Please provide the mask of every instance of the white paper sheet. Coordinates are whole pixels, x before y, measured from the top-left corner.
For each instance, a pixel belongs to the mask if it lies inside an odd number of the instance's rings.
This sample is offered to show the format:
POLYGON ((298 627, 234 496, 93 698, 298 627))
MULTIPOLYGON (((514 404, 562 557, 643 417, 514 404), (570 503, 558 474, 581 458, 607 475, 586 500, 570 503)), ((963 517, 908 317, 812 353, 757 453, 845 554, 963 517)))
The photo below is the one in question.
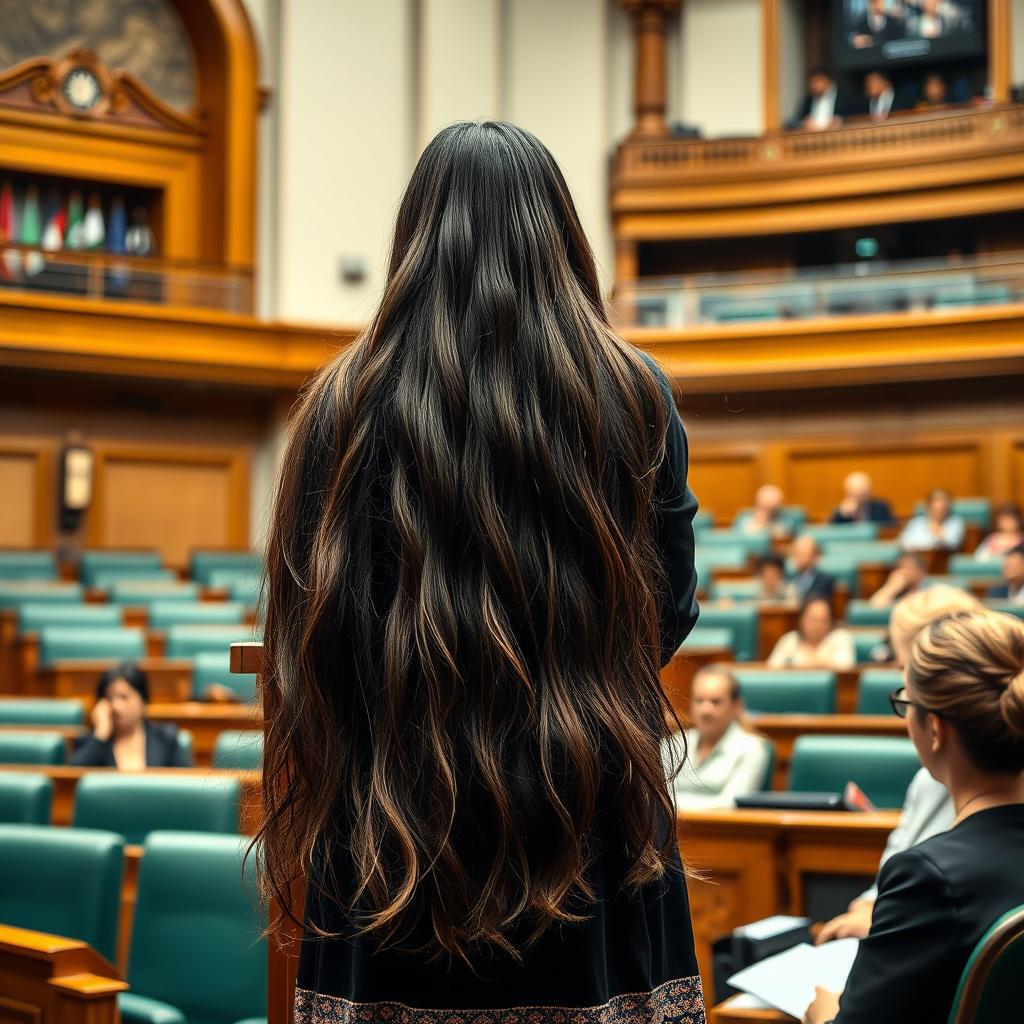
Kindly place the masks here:
POLYGON ((844 988, 858 948, 858 939, 848 938, 827 943, 821 946, 800 944, 743 970, 728 979, 728 984, 750 994, 801 1020, 808 1006, 814 999, 816 985, 840 993, 844 988))
POLYGON ((810 918, 782 915, 776 915, 736 928, 734 933, 754 940, 762 940, 800 926, 810 924, 810 918))

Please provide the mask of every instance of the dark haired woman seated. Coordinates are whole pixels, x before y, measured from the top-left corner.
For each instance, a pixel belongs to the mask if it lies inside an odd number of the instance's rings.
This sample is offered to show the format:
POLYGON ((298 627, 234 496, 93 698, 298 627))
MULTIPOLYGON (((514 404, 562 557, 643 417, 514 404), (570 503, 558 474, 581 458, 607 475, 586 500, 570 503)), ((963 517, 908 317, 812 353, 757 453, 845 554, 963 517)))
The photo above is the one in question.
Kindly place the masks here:
POLYGON ((70 765, 115 767, 123 771, 135 771, 157 767, 193 767, 192 753, 180 745, 178 730, 172 726, 153 723, 145 718, 145 709, 149 699, 148 679, 143 671, 130 661, 105 671, 99 679, 96 690, 96 703, 91 716, 93 730, 70 758, 70 765))
POLYGON ((1024 903, 1024 641, 1024 623, 1010 616, 985 611, 958 614, 927 625, 914 642, 907 665, 905 689, 892 696, 894 710, 906 718, 909 734, 925 767, 952 795, 956 816, 950 829, 891 857, 881 871, 870 931, 861 944, 842 997, 821 989, 805 1015, 805 1024, 897 1024, 947 1021, 961 974, 975 945, 997 919, 1024 903))

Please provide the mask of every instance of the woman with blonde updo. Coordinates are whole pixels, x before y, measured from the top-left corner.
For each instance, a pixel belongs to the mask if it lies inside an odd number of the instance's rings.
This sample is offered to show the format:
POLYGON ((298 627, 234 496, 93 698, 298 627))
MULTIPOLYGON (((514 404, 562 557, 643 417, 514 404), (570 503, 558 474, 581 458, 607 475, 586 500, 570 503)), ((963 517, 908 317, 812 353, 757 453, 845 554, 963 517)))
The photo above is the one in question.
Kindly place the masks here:
POLYGON ((861 943, 843 997, 821 989, 805 1015, 805 1024, 880 1024, 911 1021, 944 1021, 948 1017, 959 978, 976 943, 1000 916, 1024 903, 1024 723, 1024 622, 1003 614, 985 610, 945 617, 923 628, 912 645, 905 672, 905 686, 891 697, 894 710, 906 719, 910 736, 925 767, 952 795, 956 815, 951 829, 891 858, 881 872, 870 933, 861 943))

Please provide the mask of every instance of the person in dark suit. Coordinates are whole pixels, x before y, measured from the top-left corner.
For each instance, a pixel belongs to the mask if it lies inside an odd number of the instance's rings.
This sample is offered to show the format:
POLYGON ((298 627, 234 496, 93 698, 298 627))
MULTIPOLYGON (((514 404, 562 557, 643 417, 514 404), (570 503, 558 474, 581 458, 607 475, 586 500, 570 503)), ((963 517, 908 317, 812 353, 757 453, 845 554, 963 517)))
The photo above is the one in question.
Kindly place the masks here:
POLYGON ((849 474, 844 481, 844 498, 829 519, 832 524, 839 524, 857 522, 874 522, 885 524, 895 522, 890 504, 886 500, 875 498, 872 493, 873 484, 867 473, 858 471, 849 474))
POLYGON ((1024 724, 1024 623, 1012 616, 986 610, 945 617, 925 627, 912 644, 904 689, 892 695, 893 708, 903 717, 923 765, 952 794, 955 817, 950 829, 891 857, 881 871, 870 930, 860 945, 842 996, 820 989, 804 1017, 805 1024, 897 1024, 947 1021, 962 972, 975 946, 995 921, 1024 902, 1024 724))
POLYGON ((858 104, 840 89, 831 74, 823 68, 815 67, 807 75, 807 92, 795 115, 785 126, 790 129, 823 130, 841 124, 844 118, 858 112, 858 104))
POLYGON ((891 114, 909 109, 905 99, 895 91, 891 78, 886 72, 877 70, 868 72, 864 79, 864 97, 860 113, 878 121, 887 119, 891 114))
POLYGON ((989 598, 1007 600, 1016 604, 1024 604, 1024 543, 1011 549, 1004 555, 1003 566, 1003 575, 1004 583, 990 588, 987 595, 989 598))
POLYGON ((794 541, 790 552, 793 569, 793 574, 789 582, 789 593, 793 599, 802 602, 813 594, 831 599, 835 588, 835 578, 817 567, 821 552, 817 542, 810 536, 801 536, 794 541))
POLYGON ((104 672, 97 683, 95 704, 91 718, 93 729, 72 755, 68 762, 75 766, 114 767, 124 771, 135 771, 156 767, 193 767, 192 753, 181 746, 177 728, 151 722, 144 717, 149 698, 149 689, 147 675, 134 663, 126 662, 104 672))
POLYGON ((855 48, 862 49, 876 47, 904 37, 905 27, 903 20, 889 11, 885 0, 869 0, 868 10, 855 22, 850 41, 855 48))

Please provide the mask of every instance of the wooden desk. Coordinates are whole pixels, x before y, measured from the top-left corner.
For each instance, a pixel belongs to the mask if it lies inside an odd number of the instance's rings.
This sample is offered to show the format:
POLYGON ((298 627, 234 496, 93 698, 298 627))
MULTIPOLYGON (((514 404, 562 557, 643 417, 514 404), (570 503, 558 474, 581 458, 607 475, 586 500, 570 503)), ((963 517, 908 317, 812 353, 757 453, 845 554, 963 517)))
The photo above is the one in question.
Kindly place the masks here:
POLYGON ((661 671, 660 678, 665 692, 676 711, 682 716, 688 704, 692 680, 697 671, 705 665, 716 663, 732 663, 734 656, 731 647, 714 647, 705 648, 691 647, 677 652, 669 663, 661 671))
POLYGON ((875 876, 886 839, 899 820, 899 811, 867 813, 789 812, 753 810, 681 812, 678 823, 679 846, 686 866, 698 875, 689 877, 688 886, 697 956, 706 994, 712 993, 712 943, 740 925, 779 913, 801 915, 805 906, 804 883, 808 875, 875 876))
MULTIPOLYGON (((23 690, 24 696, 78 699, 88 706, 93 703, 97 679, 111 664, 110 659, 70 659, 58 661, 34 673, 26 682, 27 688, 23 690)), ((189 659, 147 658, 139 659, 137 663, 148 675, 151 699, 158 703, 182 702, 191 699, 193 666, 189 659)))
POLYGON ((114 1024, 120 1019, 117 1006, 117 994, 129 988, 112 965, 84 942, 8 926, 0 926, 0 1014, 4 1021, 49 1024, 114 1024))
POLYGON ((898 737, 906 735, 906 723, 894 715, 867 715, 845 714, 823 715, 797 714, 759 714, 749 716, 750 727, 771 741, 775 750, 773 789, 783 790, 787 788, 794 744, 797 737, 803 735, 852 735, 898 737))
POLYGON ((757 605, 759 618, 758 633, 758 657, 763 660, 767 659, 782 636, 796 628, 799 615, 799 606, 797 602, 762 602, 757 605))
MULTIPOLYGON (((59 826, 70 826, 73 820, 75 790, 80 779, 88 773, 102 773, 117 772, 114 768, 42 765, 28 764, 22 765, 0 764, 0 771, 15 771, 44 775, 53 782, 52 824, 59 826)), ((239 830, 242 835, 253 835, 259 818, 261 771, 227 771, 198 768, 153 768, 146 770, 145 775, 187 775, 215 782, 222 779, 235 778, 240 782, 239 830)))
POLYGON ((732 997, 710 1009, 708 1019, 711 1024, 791 1024, 796 1019, 776 1009, 757 1009, 737 1007, 734 1004, 737 997, 732 997))
POLYGON ((154 722, 169 723, 192 732, 195 758, 197 767, 209 767, 212 763, 212 754, 218 735, 225 730, 263 730, 262 710, 258 705, 207 703, 189 701, 182 703, 153 703, 147 709, 147 717, 154 722))

